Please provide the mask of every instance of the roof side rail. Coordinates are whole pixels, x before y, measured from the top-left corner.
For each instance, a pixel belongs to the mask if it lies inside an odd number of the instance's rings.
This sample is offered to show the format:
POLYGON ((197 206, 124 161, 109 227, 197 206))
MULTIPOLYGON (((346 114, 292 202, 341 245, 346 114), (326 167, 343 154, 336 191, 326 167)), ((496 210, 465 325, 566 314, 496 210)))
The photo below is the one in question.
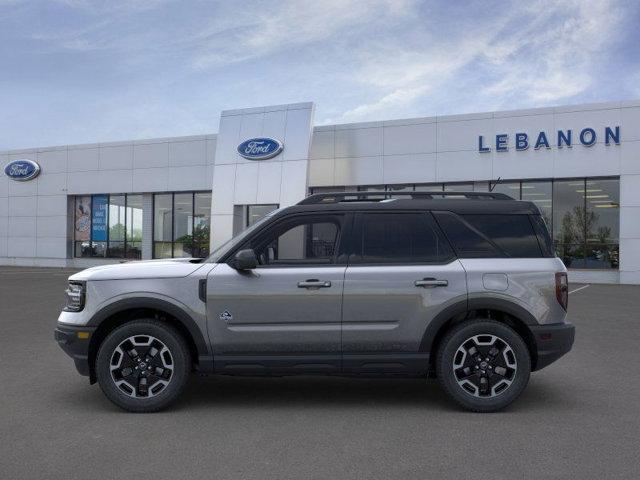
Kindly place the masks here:
POLYGON ((419 200, 451 197, 475 200, 515 200, 504 193, 482 192, 422 191, 405 192, 387 191, 369 191, 363 192, 357 191, 355 192, 345 192, 325 193, 311 194, 296 205, 304 205, 347 202, 360 201, 381 201, 400 196, 419 200))

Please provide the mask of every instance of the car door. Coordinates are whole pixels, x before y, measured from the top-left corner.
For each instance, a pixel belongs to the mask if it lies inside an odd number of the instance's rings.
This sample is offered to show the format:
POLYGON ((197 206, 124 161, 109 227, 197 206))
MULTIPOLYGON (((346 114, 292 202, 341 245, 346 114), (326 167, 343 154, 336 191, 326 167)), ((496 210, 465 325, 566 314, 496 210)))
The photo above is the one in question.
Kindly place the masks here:
POLYGON ((347 372, 388 372, 409 373, 422 372, 427 369, 428 352, 421 351, 421 343, 430 321, 445 309, 455 304, 466 305, 467 291, 465 271, 437 226, 430 213, 417 211, 409 212, 388 211, 384 212, 363 212, 356 215, 353 230, 353 240, 345 280, 343 302, 343 369, 347 372))
POLYGON ((346 262, 338 263, 338 253, 346 216, 341 214, 299 214, 285 217, 247 241, 238 250, 250 248, 255 251, 259 264, 254 270, 239 271, 226 264, 217 265, 209 274, 207 282, 207 321, 214 352, 214 368, 220 371, 288 370, 301 371, 339 371, 341 367, 341 303, 346 262))

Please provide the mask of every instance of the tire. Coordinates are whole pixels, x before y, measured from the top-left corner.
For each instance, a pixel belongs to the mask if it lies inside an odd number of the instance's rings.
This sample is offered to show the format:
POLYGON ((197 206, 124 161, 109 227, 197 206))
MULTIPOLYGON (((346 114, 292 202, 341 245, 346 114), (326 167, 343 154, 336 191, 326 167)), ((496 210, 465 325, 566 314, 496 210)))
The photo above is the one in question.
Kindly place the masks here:
POLYGON ((514 402, 528 384, 531 368, 530 353, 523 339, 510 326, 491 320, 481 320, 466 321, 453 327, 444 337, 437 352, 436 367, 437 375, 444 390, 453 400, 466 409, 475 412, 494 412, 502 409, 514 402))
POLYGON ((96 359, 96 372, 97 380, 106 397, 119 407, 130 412, 152 412, 159 411, 175 401, 184 389, 191 370, 191 360, 188 347, 182 335, 170 325, 151 319, 142 319, 128 322, 109 333, 100 346, 96 359))

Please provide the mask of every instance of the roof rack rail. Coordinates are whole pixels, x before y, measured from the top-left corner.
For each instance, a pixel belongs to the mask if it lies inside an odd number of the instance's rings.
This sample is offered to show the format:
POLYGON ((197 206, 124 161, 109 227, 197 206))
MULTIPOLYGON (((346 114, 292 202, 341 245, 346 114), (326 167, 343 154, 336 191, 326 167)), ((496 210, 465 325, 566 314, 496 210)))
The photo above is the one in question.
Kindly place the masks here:
POLYGON ((378 201, 387 200, 399 196, 408 197, 411 199, 429 199, 449 197, 462 197, 466 199, 485 200, 515 200, 504 193, 482 192, 422 191, 421 192, 369 191, 363 192, 357 191, 354 192, 319 193, 310 195, 296 205, 303 205, 362 201, 378 201))

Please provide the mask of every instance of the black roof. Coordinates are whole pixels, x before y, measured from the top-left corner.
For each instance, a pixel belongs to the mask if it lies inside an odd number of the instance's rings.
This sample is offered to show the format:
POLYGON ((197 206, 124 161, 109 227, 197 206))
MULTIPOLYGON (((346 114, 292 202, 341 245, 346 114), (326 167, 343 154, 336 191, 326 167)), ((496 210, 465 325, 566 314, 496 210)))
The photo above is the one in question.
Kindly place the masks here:
POLYGON ((410 210, 433 211, 448 211, 460 214, 540 214, 537 206, 533 202, 515 200, 503 194, 488 194, 480 195, 476 192, 453 192, 449 195, 445 192, 434 192, 415 195, 423 192, 409 192, 396 198, 398 192, 353 192, 347 193, 342 192, 334 194, 328 194, 312 195, 299 203, 286 209, 287 213, 305 212, 352 211, 405 211, 410 210), (323 201, 321 197, 335 199, 335 201, 323 201))

